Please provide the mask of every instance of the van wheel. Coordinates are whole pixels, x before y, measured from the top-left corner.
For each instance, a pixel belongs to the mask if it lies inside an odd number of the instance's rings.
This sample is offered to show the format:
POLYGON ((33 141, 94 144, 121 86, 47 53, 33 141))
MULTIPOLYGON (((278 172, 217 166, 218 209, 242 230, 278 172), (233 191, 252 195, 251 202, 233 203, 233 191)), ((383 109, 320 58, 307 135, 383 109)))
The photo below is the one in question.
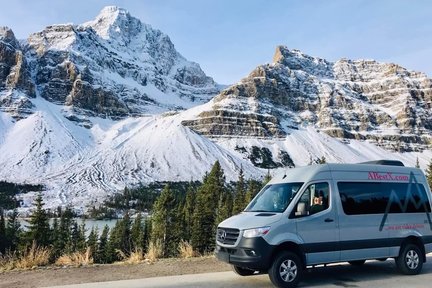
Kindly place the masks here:
POLYGON ((291 288, 296 287, 303 273, 303 265, 299 257, 295 254, 287 251, 283 251, 275 258, 268 272, 270 280, 276 287, 283 288, 291 288))
POLYGON ((232 268, 235 273, 241 276, 249 276, 254 274, 255 272, 256 271, 244 268, 238 266, 232 265, 232 268))
POLYGON ((357 260, 355 261, 349 261, 348 263, 354 266, 361 266, 365 264, 366 260, 357 260))
POLYGON ((422 269, 423 263, 423 257, 422 253, 420 249, 417 245, 409 243, 409 244, 403 246, 401 250, 400 254, 396 259, 396 265, 399 271, 404 274, 409 275, 414 275, 419 274, 422 269))

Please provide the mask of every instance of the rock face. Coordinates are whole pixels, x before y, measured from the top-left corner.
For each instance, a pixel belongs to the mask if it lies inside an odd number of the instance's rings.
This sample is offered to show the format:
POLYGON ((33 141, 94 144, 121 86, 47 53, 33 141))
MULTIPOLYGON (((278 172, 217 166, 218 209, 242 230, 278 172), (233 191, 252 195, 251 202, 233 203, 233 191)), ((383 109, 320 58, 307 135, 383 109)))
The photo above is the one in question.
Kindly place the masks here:
POLYGON ((343 59, 333 63, 319 58, 308 56, 297 50, 290 50, 283 46, 278 46, 272 63, 258 67, 238 83, 222 91, 214 100, 210 110, 204 111, 195 119, 184 121, 183 124, 202 134, 215 138, 222 137, 262 137, 273 139, 289 134, 292 129, 313 126, 333 137, 348 139, 368 140, 388 150, 401 151, 420 151, 431 148, 432 141, 432 80, 422 73, 409 71, 395 64, 381 63, 369 60, 351 60, 343 59))
MULTIPOLYGON (((35 97, 35 90, 42 97, 51 102, 71 107, 76 113, 104 117, 121 118, 146 114, 155 114, 170 110, 186 109, 207 101, 219 92, 218 85, 202 71, 199 65, 188 61, 176 51, 173 44, 168 36, 133 17, 124 9, 109 6, 103 9, 95 20, 79 25, 55 25, 46 27, 43 31, 32 34, 22 45, 16 40, 11 30, 6 28, 0 29, 0 89, 12 91, 19 90, 27 97, 35 97)), ((17 97, 26 103, 21 97, 2 94, 2 107, 13 107, 17 97)))
POLYGON ((24 114, 29 113, 32 106, 31 102, 27 98, 31 98, 35 97, 35 88, 31 78, 29 69, 20 44, 15 37, 11 29, 4 27, 0 27, 0 109, 12 114, 14 117, 19 118, 24 114))

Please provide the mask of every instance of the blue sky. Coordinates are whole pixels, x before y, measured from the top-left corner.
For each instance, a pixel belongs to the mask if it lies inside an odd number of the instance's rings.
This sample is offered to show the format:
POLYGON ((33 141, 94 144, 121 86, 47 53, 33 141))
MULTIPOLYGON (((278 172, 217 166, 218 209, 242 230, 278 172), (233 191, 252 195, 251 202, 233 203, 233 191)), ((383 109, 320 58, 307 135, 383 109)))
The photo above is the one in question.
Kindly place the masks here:
POLYGON ((218 0, 137 0, 133 1, 75 0, 26 0, 0 0, 0 26, 8 26, 13 29, 18 39, 26 38, 30 33, 39 31, 48 25, 58 23, 70 23, 79 24, 93 19, 104 6, 113 5, 125 8, 134 16, 168 34, 179 52, 188 59, 199 63, 205 72, 219 83, 228 84, 236 82, 253 70, 257 65, 270 62, 276 45, 285 45, 291 48, 299 49, 308 54, 334 61, 343 57, 354 59, 375 59, 380 61, 397 63, 407 68, 420 71, 432 76, 432 1, 426 0, 401 1, 397 0, 218 0))

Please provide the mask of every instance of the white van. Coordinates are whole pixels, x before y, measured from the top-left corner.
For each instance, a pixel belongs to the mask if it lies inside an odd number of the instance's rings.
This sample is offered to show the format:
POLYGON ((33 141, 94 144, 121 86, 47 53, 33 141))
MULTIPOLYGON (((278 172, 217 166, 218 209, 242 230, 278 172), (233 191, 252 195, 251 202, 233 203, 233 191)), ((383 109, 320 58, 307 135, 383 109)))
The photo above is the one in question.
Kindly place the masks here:
POLYGON ((431 193, 424 175, 420 169, 404 167, 401 161, 381 160, 358 164, 331 164, 315 165, 288 170, 270 181, 249 204, 243 212, 228 219, 219 224, 216 237, 216 257, 233 265, 233 269, 242 276, 252 275, 257 272, 268 273, 273 284, 278 287, 295 287, 307 266, 347 261, 353 265, 363 265, 366 260, 394 258, 398 269, 405 274, 419 274, 426 259, 426 254, 432 251, 431 193))

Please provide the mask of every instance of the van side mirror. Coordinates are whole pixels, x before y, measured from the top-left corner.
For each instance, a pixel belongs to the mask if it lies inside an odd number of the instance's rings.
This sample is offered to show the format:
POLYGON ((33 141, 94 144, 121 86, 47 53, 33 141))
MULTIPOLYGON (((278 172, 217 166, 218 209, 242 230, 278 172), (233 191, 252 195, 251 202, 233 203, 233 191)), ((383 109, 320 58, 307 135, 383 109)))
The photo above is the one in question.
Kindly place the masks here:
POLYGON ((295 213, 295 216, 302 216, 306 215, 306 203, 300 202, 297 205, 297 209, 295 213))

